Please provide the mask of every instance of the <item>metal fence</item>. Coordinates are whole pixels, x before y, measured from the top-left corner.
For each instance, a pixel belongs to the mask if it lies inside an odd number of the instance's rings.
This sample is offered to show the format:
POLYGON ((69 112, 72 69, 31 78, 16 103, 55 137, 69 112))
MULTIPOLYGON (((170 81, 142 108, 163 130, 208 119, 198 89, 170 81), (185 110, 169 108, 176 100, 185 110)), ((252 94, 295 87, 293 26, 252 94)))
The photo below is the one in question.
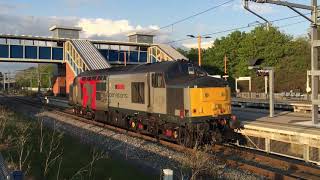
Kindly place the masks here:
POLYGON ((296 159, 301 160, 319 165, 320 165, 320 148, 319 143, 313 143, 318 141, 317 139, 309 138, 310 139, 297 135, 291 135, 283 133, 270 132, 264 131, 266 132, 256 131, 254 134, 254 129, 248 129, 241 132, 246 137, 246 144, 236 144, 240 146, 269 153, 287 157, 296 159), (305 143, 300 142, 303 140, 305 143), (284 140, 287 139, 287 141, 284 140))
MULTIPOLYGON (((284 92, 282 93, 276 93, 274 94, 274 98, 277 100, 289 100, 302 101, 306 101, 310 100, 310 98, 308 94, 305 94, 293 92, 284 92)), ((238 98, 251 99, 258 99, 265 100, 269 98, 269 94, 262 93, 248 92, 239 92, 241 93, 236 93, 236 95, 234 95, 238 98)))

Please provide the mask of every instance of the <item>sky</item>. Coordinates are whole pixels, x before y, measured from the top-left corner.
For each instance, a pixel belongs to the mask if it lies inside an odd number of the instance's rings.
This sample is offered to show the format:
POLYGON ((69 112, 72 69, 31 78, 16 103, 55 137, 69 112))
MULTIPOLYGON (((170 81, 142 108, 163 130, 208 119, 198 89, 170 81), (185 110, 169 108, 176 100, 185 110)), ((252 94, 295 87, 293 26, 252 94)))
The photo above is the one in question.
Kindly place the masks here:
MULTIPOLYGON (((246 26, 249 24, 257 24, 255 21, 264 22, 242 8, 241 0, 235 0, 231 2, 195 17, 169 27, 159 30, 161 27, 165 26, 189 16, 224 3, 229 0, 162 0, 160 1, 144 0, 39 0, 0 0, 0 34, 12 34, 46 36, 52 36, 48 29, 53 25, 81 26, 83 30, 80 38, 116 40, 127 41, 126 35, 131 32, 136 31, 154 32, 156 35, 156 43, 166 43, 177 40, 185 39, 187 34, 198 35, 209 34, 229 29, 246 26)), ((274 5, 250 3, 251 8, 270 21, 296 15, 295 13, 287 8, 274 5)), ((280 28, 283 31, 296 37, 308 35, 307 34, 310 23, 301 17, 275 22, 273 26, 283 26, 300 22, 297 24, 280 28)), ((175 42, 170 44, 175 47, 181 47, 188 48, 195 47, 196 43, 195 39, 175 42)), ((212 45, 214 39, 227 35, 231 32, 212 34, 212 38, 203 41, 202 46, 206 48, 212 45)), ((27 66, 24 64, 14 64, 0 63, 0 70, 13 68, 20 69, 27 66)), ((305 4, 310 3, 310 0, 287 0, 290 2, 305 4)), ((248 31, 253 28, 242 29, 242 31, 248 31)), ((300 11, 306 14, 307 11, 300 11)))

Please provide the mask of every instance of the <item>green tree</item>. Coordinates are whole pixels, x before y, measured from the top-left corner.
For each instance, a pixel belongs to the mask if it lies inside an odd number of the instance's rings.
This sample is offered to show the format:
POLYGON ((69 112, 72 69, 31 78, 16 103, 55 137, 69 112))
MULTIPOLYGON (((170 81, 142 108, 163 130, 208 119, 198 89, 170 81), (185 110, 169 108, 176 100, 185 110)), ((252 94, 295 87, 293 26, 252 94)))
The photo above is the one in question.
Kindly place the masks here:
MULTIPOLYGON (((33 67, 26 69, 16 74, 16 77, 17 85, 21 87, 29 87, 31 84, 31 87, 38 87, 38 68, 36 67, 33 67)), ((40 68, 41 86, 41 87, 46 88, 48 88, 50 85, 50 81, 53 76, 54 72, 54 65, 49 64, 47 65, 41 65, 40 68)))
MULTIPOLYGON (((310 50, 309 39, 305 38, 295 38, 280 31, 279 29, 272 27, 267 30, 263 27, 258 27, 249 32, 244 32, 236 31, 224 37, 215 40, 213 46, 203 51, 203 67, 211 74, 218 74, 222 75, 224 71, 224 56, 228 56, 228 62, 227 66, 229 75, 231 79, 241 76, 246 76, 250 75, 255 79, 253 91, 263 92, 264 86, 263 78, 259 77, 255 77, 255 72, 251 70, 248 70, 248 61, 252 59, 259 58, 265 59, 263 66, 271 66, 275 67, 275 73, 276 83, 275 87, 276 91, 287 91, 291 89, 298 89, 305 90, 306 78, 306 72, 310 67, 310 50)), ((192 49, 184 52, 189 59, 197 59, 197 49, 192 49)))

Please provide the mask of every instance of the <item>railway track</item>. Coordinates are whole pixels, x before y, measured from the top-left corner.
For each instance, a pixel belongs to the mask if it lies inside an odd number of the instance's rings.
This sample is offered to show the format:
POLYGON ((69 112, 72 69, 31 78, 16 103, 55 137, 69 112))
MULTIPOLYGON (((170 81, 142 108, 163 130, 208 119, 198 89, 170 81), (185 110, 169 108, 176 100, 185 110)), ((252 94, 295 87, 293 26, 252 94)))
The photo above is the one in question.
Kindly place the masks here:
MULTIPOLYGON (((231 145, 213 145, 211 155, 216 155, 221 161, 225 162, 229 166, 237 168, 254 173, 255 174, 263 176, 270 179, 320 179, 320 168, 316 166, 311 164, 307 164, 301 161, 269 154, 248 149, 238 147, 231 145)), ((51 106, 46 106, 45 108, 49 109, 52 113, 73 119, 98 127, 106 128, 113 131, 142 139, 153 142, 156 142, 171 149, 181 152, 187 152, 192 154, 194 150, 189 148, 184 147, 180 145, 145 135, 137 132, 129 131, 126 129, 121 128, 79 117, 72 114, 72 111, 57 107, 51 106)), ((31 106, 35 108, 43 108, 43 105, 39 102, 37 102, 23 98, 15 97, 10 97, 11 99, 27 105, 31 106)))

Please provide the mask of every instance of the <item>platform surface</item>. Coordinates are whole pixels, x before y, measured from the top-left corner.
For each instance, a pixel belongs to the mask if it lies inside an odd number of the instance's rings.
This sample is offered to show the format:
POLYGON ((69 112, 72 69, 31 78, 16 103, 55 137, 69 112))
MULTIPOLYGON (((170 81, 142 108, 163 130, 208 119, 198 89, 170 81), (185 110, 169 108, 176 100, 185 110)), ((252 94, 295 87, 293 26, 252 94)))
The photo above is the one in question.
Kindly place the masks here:
POLYGON ((283 111, 275 111, 275 117, 271 118, 269 116, 269 111, 264 109, 245 108, 233 107, 232 110, 233 114, 235 114, 238 118, 238 119, 242 121, 244 125, 249 124, 254 124, 263 126, 267 125, 274 126, 274 128, 286 127, 287 129, 291 128, 292 130, 296 130, 300 129, 305 130, 307 129, 311 131, 313 129, 317 131, 319 131, 319 136, 320 134, 320 123, 316 125, 313 125, 311 119, 311 114, 299 113, 295 112, 283 111))

